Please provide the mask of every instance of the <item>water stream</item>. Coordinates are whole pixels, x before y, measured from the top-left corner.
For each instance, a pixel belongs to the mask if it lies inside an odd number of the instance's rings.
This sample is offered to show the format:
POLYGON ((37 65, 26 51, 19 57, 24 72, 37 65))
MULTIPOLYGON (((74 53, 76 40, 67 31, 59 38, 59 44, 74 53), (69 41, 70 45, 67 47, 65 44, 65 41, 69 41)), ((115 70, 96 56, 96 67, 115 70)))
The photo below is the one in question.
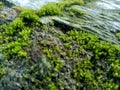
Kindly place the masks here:
POLYGON ((90 23, 86 23, 85 26, 89 28, 89 30, 91 30, 95 32, 99 36, 103 39, 114 43, 118 43, 118 42, 117 38, 115 34, 120 31, 120 13, 119 15, 120 9, 120 0, 99 0, 95 2, 94 2, 89 5, 87 6, 89 7, 83 7, 75 6, 80 9, 81 9, 87 13, 87 15, 85 17, 86 20, 89 21, 90 21, 90 23))
POLYGON ((15 4, 16 5, 27 8, 38 9, 45 4, 49 2, 57 2, 61 0, 21 0, 23 1, 19 0, 6 0, 8 1, 15 4))
POLYGON ((107 41, 117 44, 119 43, 117 37, 116 38, 116 33, 120 31, 120 13, 119 15, 120 9, 120 0, 98 0, 95 2, 89 3, 86 7, 84 6, 73 5, 72 7, 83 11, 86 13, 84 16, 80 17, 73 17, 69 16, 63 17, 54 17, 54 20, 58 22, 62 22, 70 26, 85 30, 86 31, 90 32, 94 34, 96 34, 102 39, 106 41, 107 41))

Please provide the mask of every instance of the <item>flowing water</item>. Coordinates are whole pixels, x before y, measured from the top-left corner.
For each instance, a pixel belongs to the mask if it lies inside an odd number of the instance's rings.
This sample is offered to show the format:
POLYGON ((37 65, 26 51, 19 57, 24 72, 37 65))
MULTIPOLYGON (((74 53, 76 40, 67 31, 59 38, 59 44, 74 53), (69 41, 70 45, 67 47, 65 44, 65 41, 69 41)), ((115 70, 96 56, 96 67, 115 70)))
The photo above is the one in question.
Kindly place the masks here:
POLYGON ((88 22, 89 20, 89 23, 86 23, 85 27, 86 27, 90 28, 88 29, 95 32, 99 36, 103 39, 114 43, 118 43, 118 41, 115 34, 120 31, 120 13, 119 15, 120 9, 120 0, 99 0, 93 3, 90 3, 92 4, 88 6, 90 7, 82 7, 76 6, 76 7, 81 9, 87 13, 88 15, 85 16, 85 18, 88 22))
POLYGON ((54 20, 58 22, 64 23, 70 26, 74 27, 90 32, 94 34, 96 34, 102 39, 106 41, 113 42, 111 43, 119 44, 118 39, 116 36, 116 33, 119 32, 120 32, 120 13, 119 15, 120 9, 120 0, 97 0, 97 1, 90 3, 86 6, 83 6, 73 5, 72 8, 76 8, 76 9, 84 11, 86 14, 84 16, 80 17, 73 17, 69 16, 65 17, 54 17, 54 20))
POLYGON ((45 4, 49 2, 57 2, 61 0, 21 0, 23 1, 19 0, 6 0, 13 3, 16 5, 23 7, 29 8, 38 9, 45 4))

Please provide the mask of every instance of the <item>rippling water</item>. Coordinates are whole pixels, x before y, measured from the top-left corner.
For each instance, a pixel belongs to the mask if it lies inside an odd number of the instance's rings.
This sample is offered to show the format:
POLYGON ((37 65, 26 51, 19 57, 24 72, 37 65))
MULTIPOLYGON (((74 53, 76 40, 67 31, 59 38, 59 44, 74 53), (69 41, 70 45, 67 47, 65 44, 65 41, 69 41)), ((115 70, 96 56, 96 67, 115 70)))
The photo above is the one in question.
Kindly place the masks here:
POLYGON ((57 17, 53 19, 56 20, 56 21, 65 23, 70 26, 74 27, 90 32, 94 34, 96 34, 102 39, 106 41, 113 42, 111 43, 119 44, 118 38, 116 37, 116 33, 119 32, 120 32, 120 13, 119 15, 120 9, 120 0, 96 0, 98 1, 93 1, 93 2, 88 4, 87 6, 83 6, 73 5, 72 7, 83 11, 87 13, 84 16, 80 17, 73 17, 69 16, 65 17, 57 17))
POLYGON ((97 2, 96 1, 96 5, 103 9, 115 9, 113 10, 117 9, 120 9, 120 0, 101 0, 97 2))
POLYGON ((29 8, 38 9, 45 4, 49 2, 58 2, 60 0, 6 0, 13 3, 16 5, 23 7, 29 8))
POLYGON ((118 32, 120 32, 120 13, 119 15, 120 9, 120 0, 97 0, 96 2, 90 3, 92 4, 87 7, 79 7, 77 8, 81 9, 87 13, 87 14, 84 18, 88 21, 90 21, 90 23, 87 23, 83 26, 89 27, 89 29, 97 34, 103 39, 114 43, 118 43, 118 42, 117 38, 115 34, 118 32))

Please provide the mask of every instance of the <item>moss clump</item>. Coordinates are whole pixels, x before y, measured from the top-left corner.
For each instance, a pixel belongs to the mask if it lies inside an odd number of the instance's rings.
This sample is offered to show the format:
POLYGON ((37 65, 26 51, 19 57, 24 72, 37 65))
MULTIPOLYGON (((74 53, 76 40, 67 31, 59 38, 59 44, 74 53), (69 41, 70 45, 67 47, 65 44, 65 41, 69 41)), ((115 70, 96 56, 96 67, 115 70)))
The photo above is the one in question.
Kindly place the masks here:
POLYGON ((72 5, 77 5, 75 4, 79 5, 83 4, 83 0, 75 0, 69 1, 71 0, 67 0, 57 3, 49 3, 45 5, 40 9, 37 11, 37 14, 40 16, 46 16, 50 15, 48 16, 58 15, 62 15, 62 11, 64 11, 65 7, 68 7, 72 5))
POLYGON ((16 30, 17 33, 17 30, 22 30, 24 28, 24 24, 26 24, 20 19, 22 18, 18 18, 12 22, 8 28, 10 28, 14 30, 16 30))
POLYGON ((0 7, 1 9, 3 5, 1 1, 0 3, 0 7))
POLYGON ((17 58, 18 57, 21 58, 26 57, 27 57, 27 52, 25 51, 24 50, 25 47, 30 45, 30 38, 29 38, 32 31, 31 28, 32 26, 32 28, 37 25, 40 21, 39 22, 39 17, 35 14, 36 12, 34 10, 30 9, 25 9, 21 10, 21 12, 18 18, 17 18, 11 23, 9 24, 11 25, 5 25, 1 26, 1 30, 2 29, 4 30, 0 33, 1 37, 1 39, 2 41, 0 42, 5 44, 2 44, 2 47, 4 56, 7 56, 9 59, 14 57, 15 54, 17 58), (31 13, 32 11, 32 15, 31 13))
POLYGON ((5 75, 6 75, 8 71, 7 72, 7 68, 6 70, 3 66, 0 66, 1 67, 0 72, 0 78, 5 75))
POLYGON ((27 52, 24 51, 24 49, 27 45, 28 47, 30 43, 29 39, 30 40, 29 38, 31 33, 32 32, 31 27, 33 27, 39 23, 39 17, 36 15, 34 10, 29 9, 25 10, 27 9, 23 9, 20 14, 18 18, 17 18, 11 23, 9 24, 11 25, 5 25, 1 26, 1 30, 2 28, 3 30, 0 35, 1 35, 1 41, 3 42, 1 42, 4 56, 7 56, 9 59, 14 57, 14 55, 19 58, 20 56, 20 58, 23 57, 21 58, 26 57, 27 59, 27 52), (31 13, 32 11, 32 15, 31 13), (5 44, 2 44, 3 43, 5 44))
MULTIPOLYGON (((104 41, 99 39, 100 38, 96 36, 86 32, 74 30, 69 31, 65 34, 61 33, 62 32, 57 33, 57 29, 52 29, 52 28, 47 31, 41 31, 36 33, 40 35, 38 36, 37 37, 33 32, 33 36, 35 36, 36 43, 32 44, 36 46, 37 52, 38 54, 34 54, 36 55, 31 57, 32 58, 36 61, 40 59, 38 57, 40 52, 45 55, 46 59, 42 59, 46 61, 46 65, 50 68, 46 67, 46 69, 47 73, 43 72, 44 78, 42 77, 36 80, 41 80, 41 83, 36 81, 37 85, 35 84, 32 85, 41 89, 51 89, 53 88, 57 90, 58 89, 66 89, 70 90, 72 88, 73 90, 73 87, 77 89, 112 89, 117 90, 119 87, 118 81, 119 82, 119 63, 120 65, 119 58, 120 50, 119 46, 104 41), (58 38, 61 40, 55 39, 58 41, 54 42, 55 41, 53 37, 58 38), (41 34, 44 32, 45 36, 41 34), (74 82, 69 82, 72 80, 74 82), (61 46, 60 42, 61 43, 63 44, 61 46)), ((31 69, 28 71, 33 72, 31 76, 34 77, 36 69, 31 70, 31 69)), ((41 72, 38 72, 37 75, 41 77, 41 72)), ((35 51, 31 49, 32 53, 36 53, 36 51, 35 51)), ((34 64, 30 67, 35 67, 34 64)), ((39 64, 38 66, 35 66, 40 68, 39 64)))
POLYGON ((58 7, 56 3, 50 3, 45 5, 39 10, 37 11, 39 12, 37 12, 39 16, 44 16, 51 15, 49 16, 57 15, 61 15, 62 13, 61 8, 59 6, 58 7))
POLYGON ((57 5, 61 7, 63 9, 66 7, 68 7, 72 5, 83 5, 84 3, 84 1, 82 0, 71 0, 73 1, 69 0, 65 0, 62 2, 57 3, 57 5))
POLYGON ((67 7, 66 12, 69 12, 70 16, 75 16, 79 17, 85 14, 87 14, 81 10, 77 9, 78 8, 70 7, 72 8, 68 8, 67 7))
MULTIPOLYGON (((80 86, 77 88, 82 89, 83 89, 83 87, 87 89, 87 88, 92 89, 100 89, 98 88, 107 89, 113 89, 117 90, 119 86, 116 81, 116 80, 118 77, 119 76, 118 73, 115 73, 115 71, 119 70, 120 67, 117 65, 119 65, 119 61, 118 59, 120 59, 119 54, 120 54, 120 50, 119 46, 115 45, 113 45, 110 43, 100 40, 99 39, 99 38, 94 35, 82 32, 74 31, 68 32, 68 35, 71 36, 72 39, 71 40, 77 41, 78 44, 82 46, 83 46, 84 49, 91 52, 90 56, 86 57, 88 58, 82 59, 82 58, 76 61, 75 65, 74 63, 73 76, 79 84, 80 86), (112 63, 118 62, 118 63, 114 64, 112 63), (109 69, 107 69, 111 67, 113 68, 109 69), (114 69, 115 67, 116 69, 116 70, 114 69), (112 71, 115 70, 114 72, 112 71), (113 72, 112 74, 110 73, 113 72), (116 76, 114 75, 116 74, 116 76)), ((118 82, 120 81, 118 80, 117 80, 118 82)))
POLYGON ((120 33, 117 33, 116 35, 120 41, 120 33))
MULTIPOLYGON (((120 64, 119 60, 120 50, 119 46, 104 41, 99 39, 100 38, 96 36, 82 31, 73 30, 69 31, 65 34, 61 33, 62 32, 57 32, 57 28, 55 29, 54 29, 50 26, 48 31, 43 30, 39 30, 33 31, 32 36, 30 33, 32 31, 29 28, 25 30, 25 25, 24 28, 20 30, 16 36, 15 31, 11 34, 2 34, 3 36, 8 35, 4 37, 8 38, 9 36, 9 40, 4 40, 2 46, 3 46, 2 50, 4 55, 6 54, 7 59, 11 60, 15 59, 18 64, 19 61, 19 66, 20 66, 24 65, 20 63, 19 60, 24 59, 28 57, 24 64, 25 64, 24 68, 25 72, 23 75, 22 80, 23 78, 21 85, 26 89, 49 89, 67 89, 69 90, 74 87, 76 89, 112 89, 117 90, 119 87, 119 68, 120 70, 119 64, 120 64), (30 48, 28 44, 30 40, 30 35, 31 35, 31 43, 30 48), (23 85, 22 83, 27 83, 23 85), (34 37, 33 39, 32 37, 33 35, 34 37)), ((2 72, 1 77, 5 76, 2 72)), ((5 29, 4 33, 8 30, 6 29, 5 29)), ((11 24, 9 27, 10 28, 11 24)), ((9 72, 5 73, 6 74, 9 72)))
POLYGON ((23 9, 20 14, 20 18, 22 19, 25 24, 30 26, 36 24, 40 22, 40 18, 37 16, 35 11, 31 9, 23 9), (32 14, 31 15, 31 13, 32 13, 32 14))

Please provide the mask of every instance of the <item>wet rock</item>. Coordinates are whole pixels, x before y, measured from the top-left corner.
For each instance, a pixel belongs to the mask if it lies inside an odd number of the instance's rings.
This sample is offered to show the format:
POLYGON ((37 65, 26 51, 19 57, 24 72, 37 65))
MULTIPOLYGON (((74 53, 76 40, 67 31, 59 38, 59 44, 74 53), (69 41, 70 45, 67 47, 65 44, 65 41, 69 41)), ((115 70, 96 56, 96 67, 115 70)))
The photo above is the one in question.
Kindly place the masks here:
POLYGON ((62 28, 63 31, 61 31, 65 33, 68 31, 66 30, 70 30, 74 28, 75 28, 79 30, 83 30, 91 33, 94 34, 98 35, 100 38, 106 41, 111 42, 117 44, 119 44, 119 42, 116 36, 116 33, 120 31, 120 18, 119 20, 120 16, 117 12, 116 12, 110 9, 111 10, 105 9, 107 10, 102 10, 97 7, 97 6, 93 8, 92 6, 87 7, 76 5, 74 5, 68 8, 74 8, 81 11, 85 12, 87 14, 85 14, 81 16, 75 15, 71 16, 70 13, 71 12, 65 12, 68 14, 64 14, 66 15, 60 17, 60 16, 45 17, 41 19, 41 21, 43 24, 47 24, 52 22, 53 21, 55 26, 62 28))
POLYGON ((18 16, 18 12, 12 8, 7 7, 3 7, 0 12, 0 24, 8 23, 6 24, 8 24, 12 21, 18 16))

